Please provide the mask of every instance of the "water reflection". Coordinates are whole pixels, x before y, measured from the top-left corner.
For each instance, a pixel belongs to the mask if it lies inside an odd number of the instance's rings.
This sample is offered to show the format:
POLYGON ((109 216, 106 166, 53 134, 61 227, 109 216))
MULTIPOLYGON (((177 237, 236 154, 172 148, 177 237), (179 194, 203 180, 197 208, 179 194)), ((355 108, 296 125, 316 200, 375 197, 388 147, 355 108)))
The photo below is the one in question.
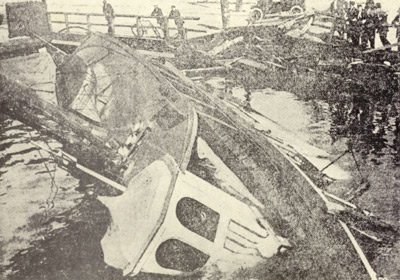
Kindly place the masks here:
POLYGON ((396 122, 399 118, 396 107, 392 103, 392 99, 385 96, 381 98, 374 96, 356 94, 352 98, 345 94, 334 100, 330 100, 331 119, 332 123, 330 134, 333 140, 343 137, 348 139, 349 148, 358 152, 364 160, 368 160, 380 164, 382 156, 387 160, 397 161, 393 154, 398 153, 398 146, 392 144, 391 139, 399 137, 396 127, 396 122))
POLYGON ((0 225, 1 266, 0 271, 3 279, 103 279, 122 279, 121 273, 104 264, 100 242, 110 222, 108 211, 102 204, 95 199, 96 194, 104 192, 104 188, 94 188, 93 181, 89 181, 87 177, 77 174, 70 173, 58 167, 51 156, 32 145, 32 141, 52 149, 60 148, 61 144, 6 116, 0 114, 0 225))
POLYGON ((306 135, 302 135, 307 142, 324 149, 328 143, 332 145, 337 141, 345 141, 350 149, 358 153, 364 160, 378 164, 383 160, 398 163, 400 154, 399 115, 394 99, 396 87, 389 81, 384 91, 378 91, 377 88, 383 88, 384 81, 381 81, 367 93, 365 87, 354 83, 346 84, 341 87, 336 85, 331 87, 331 92, 325 92, 314 99, 310 100, 306 98, 302 101, 302 96, 295 93, 280 92, 280 103, 273 100, 271 92, 278 92, 267 88, 263 82, 256 78, 256 74, 243 72, 238 77, 238 73, 225 77, 208 79, 207 83, 221 92, 228 98, 234 98, 245 107, 251 104, 261 113, 279 122, 289 129, 307 131, 306 135), (299 129, 299 119, 307 123, 299 129), (261 98, 259 92, 263 92, 261 98), (264 103, 264 107, 259 105, 264 103))
POLYGON ((107 266, 104 262, 100 241, 105 233, 110 219, 108 212, 100 202, 94 199, 88 198, 72 209, 48 220, 46 224, 51 225, 55 225, 53 229, 47 231, 42 234, 42 238, 32 241, 29 248, 20 251, 12 257, 11 264, 6 268, 11 272, 8 278, 11 280, 22 279, 122 279, 122 272, 107 266))
MULTIPOLYGON (((98 191, 104 196, 104 190, 96 188, 81 174, 72 175, 55 167, 52 157, 39 156, 37 149, 29 145, 29 141, 52 141, 21 124, 3 116, 0 120, 0 166, 1 182, 0 203, 2 215, 1 245, 8 253, 2 253, 2 261, 10 261, 0 271, 4 276, 6 272, 10 279, 122 279, 122 273, 104 264, 100 243, 110 220, 108 211, 94 198, 98 191), (55 178, 59 191, 53 192, 53 178, 44 174, 56 174, 55 178), (46 202, 51 198, 55 207, 50 207, 46 202), (18 175, 30 180, 25 181, 17 180, 18 175), (7 227, 3 226, 7 218, 7 227), (89 195, 89 190, 95 194, 89 195)), ((308 142, 324 148, 339 141, 343 141, 366 161, 377 164, 387 161, 400 162, 400 119, 395 100, 390 96, 374 96, 363 93, 340 93, 316 100, 304 101, 290 93, 271 90, 253 80, 241 83, 239 79, 224 77, 207 80, 209 85, 223 94, 235 98, 244 105, 249 104, 287 129, 294 131, 308 142)), ((151 276, 141 274, 139 278, 146 279, 158 279, 151 276)))

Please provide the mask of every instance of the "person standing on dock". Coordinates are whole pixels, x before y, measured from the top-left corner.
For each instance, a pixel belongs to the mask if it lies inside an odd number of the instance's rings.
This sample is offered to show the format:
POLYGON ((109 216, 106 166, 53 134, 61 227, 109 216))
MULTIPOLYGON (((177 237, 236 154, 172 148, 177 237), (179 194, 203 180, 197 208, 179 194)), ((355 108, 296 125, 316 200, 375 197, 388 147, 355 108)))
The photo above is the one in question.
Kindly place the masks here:
POLYGON ((344 0, 335 0, 331 3, 330 7, 330 11, 332 15, 334 18, 333 24, 331 30, 330 38, 332 38, 336 30, 338 32, 340 37, 344 39, 346 24, 346 12, 348 9, 347 2, 344 0))
MULTIPOLYGON (((392 20, 392 24, 395 28, 396 26, 396 35, 398 44, 400 44, 400 7, 397 12, 397 14, 393 21, 392 20)), ((400 51, 400 47, 398 47, 399 52, 400 51)))
POLYGON ((382 45, 385 46, 390 45, 390 43, 387 38, 387 33, 388 35, 389 28, 387 20, 388 16, 386 12, 382 10, 382 8, 381 3, 376 3, 377 23, 377 31, 379 35, 382 45))
POLYGON ((109 2, 108 4, 106 0, 103 0, 103 13, 106 19, 108 27, 108 34, 112 36, 114 36, 115 32, 114 21, 115 16, 114 14, 114 10, 111 4, 109 2))
POLYGON ((359 10, 356 6, 355 1, 350 1, 350 6, 347 15, 348 23, 348 27, 347 29, 348 33, 348 37, 351 41, 354 46, 358 46, 359 45, 360 37, 360 28, 359 15, 360 11, 359 10))
POLYGON ((366 49, 369 41, 371 49, 375 48, 375 35, 376 15, 375 11, 374 2, 373 0, 367 0, 365 7, 362 11, 361 15, 362 25, 361 39, 362 43, 362 49, 366 49))
POLYGON ((161 27, 164 34, 164 38, 166 36, 167 32, 166 27, 167 29, 166 19, 164 18, 162 10, 157 6, 159 5, 154 5, 154 9, 151 14, 151 16, 156 17, 157 17, 157 22, 160 26, 161 27))
POLYGON ((178 30, 178 34, 181 39, 185 39, 186 38, 185 31, 184 26, 183 28, 184 21, 181 17, 179 10, 177 10, 175 6, 171 6, 171 10, 169 16, 169 18, 174 19, 175 25, 176 25, 178 30))

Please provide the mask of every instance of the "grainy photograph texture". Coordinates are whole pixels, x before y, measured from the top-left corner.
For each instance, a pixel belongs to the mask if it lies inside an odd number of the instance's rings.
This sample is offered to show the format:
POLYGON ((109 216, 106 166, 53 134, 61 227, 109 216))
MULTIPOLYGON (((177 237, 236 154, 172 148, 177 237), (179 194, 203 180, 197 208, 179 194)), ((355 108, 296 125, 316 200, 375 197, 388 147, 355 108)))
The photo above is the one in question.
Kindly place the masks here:
POLYGON ((400 3, 396 0, 367 1, 325 0, 61 0, 34 1, 0 0, 0 278, 10 280, 72 280, 167 279, 330 280, 400 280, 400 82, 400 3))

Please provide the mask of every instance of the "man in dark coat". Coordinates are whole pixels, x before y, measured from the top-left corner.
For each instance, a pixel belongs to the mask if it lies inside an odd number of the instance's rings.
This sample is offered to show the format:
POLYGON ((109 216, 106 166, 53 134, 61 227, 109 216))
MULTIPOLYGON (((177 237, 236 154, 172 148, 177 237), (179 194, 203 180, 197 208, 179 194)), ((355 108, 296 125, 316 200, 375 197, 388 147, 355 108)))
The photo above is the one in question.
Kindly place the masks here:
POLYGON ((161 8, 158 7, 158 5, 154 5, 154 9, 151 14, 151 16, 156 17, 157 17, 157 22, 161 27, 163 23, 163 13, 161 9, 161 8))
MULTIPOLYGON (((398 43, 400 43, 400 7, 397 12, 397 14, 393 21, 392 20, 392 25, 394 25, 395 26, 397 30, 396 35, 398 43)), ((400 52, 400 48, 399 46, 399 50, 400 52)))
POLYGON ((378 33, 383 46, 391 45, 387 38, 387 36, 389 29, 387 20, 388 16, 386 12, 382 10, 381 4, 379 3, 376 4, 377 22, 377 31, 378 33))
POLYGON ((179 10, 177 10, 175 6, 171 6, 171 11, 169 15, 169 18, 174 19, 174 21, 178 29, 178 33, 181 38, 181 39, 185 39, 186 35, 185 34, 184 26, 183 28, 184 21, 181 17, 179 10))
POLYGON ((338 32, 340 37, 344 38, 345 31, 346 25, 346 19, 345 21, 346 12, 348 9, 347 2, 344 0, 335 0, 331 3, 330 7, 330 11, 334 19, 333 25, 331 31, 330 37, 332 38, 336 30, 338 32))
POLYGON ((154 5, 154 9, 151 14, 151 16, 156 17, 157 17, 157 22, 160 26, 161 27, 165 37, 167 33, 167 28, 166 19, 164 18, 162 10, 157 6, 159 5, 154 5))
POLYGON ((106 19, 108 26, 108 34, 113 36, 115 34, 114 19, 115 18, 113 6, 105 0, 103 0, 103 13, 106 19))
POLYGON ((362 11, 361 15, 362 27, 361 39, 362 43, 362 48, 366 50, 369 41, 371 49, 375 48, 375 40, 376 18, 376 11, 373 0, 367 0, 365 7, 362 11))
POLYGON ((360 28, 359 15, 360 11, 359 10, 356 6, 354 1, 350 1, 350 7, 348 10, 347 16, 348 22, 348 29, 347 27, 348 33, 348 37, 351 41, 354 46, 358 46, 359 45, 360 37, 360 28))
POLYGON ((257 6, 261 9, 263 13, 268 13, 269 10, 271 6, 271 2, 273 1, 269 0, 257 0, 257 6))

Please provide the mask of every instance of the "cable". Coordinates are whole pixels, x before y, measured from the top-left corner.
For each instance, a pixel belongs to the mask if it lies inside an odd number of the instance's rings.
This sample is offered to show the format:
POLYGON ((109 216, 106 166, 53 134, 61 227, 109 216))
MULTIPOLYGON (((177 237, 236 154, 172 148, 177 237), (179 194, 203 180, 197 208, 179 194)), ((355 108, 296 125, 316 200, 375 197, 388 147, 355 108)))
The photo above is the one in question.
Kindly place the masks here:
MULTIPOLYGON (((54 208, 55 204, 54 203, 56 197, 58 193, 59 188, 55 180, 55 176, 56 168, 54 168, 54 174, 52 174, 52 172, 49 168, 45 161, 45 159, 39 149, 37 151, 40 157, 40 158, 44 160, 43 163, 50 177, 51 181, 51 187, 49 196, 46 201, 47 208, 46 211, 47 212, 53 208, 54 208)), ((32 142, 32 136, 30 132, 28 132, 29 134, 30 139, 29 142, 32 142)), ((44 141, 49 148, 51 151, 51 149, 47 142, 45 141, 44 141)), ((50 156, 52 156, 51 153, 50 156)), ((53 160, 54 162, 54 157, 53 160)))

